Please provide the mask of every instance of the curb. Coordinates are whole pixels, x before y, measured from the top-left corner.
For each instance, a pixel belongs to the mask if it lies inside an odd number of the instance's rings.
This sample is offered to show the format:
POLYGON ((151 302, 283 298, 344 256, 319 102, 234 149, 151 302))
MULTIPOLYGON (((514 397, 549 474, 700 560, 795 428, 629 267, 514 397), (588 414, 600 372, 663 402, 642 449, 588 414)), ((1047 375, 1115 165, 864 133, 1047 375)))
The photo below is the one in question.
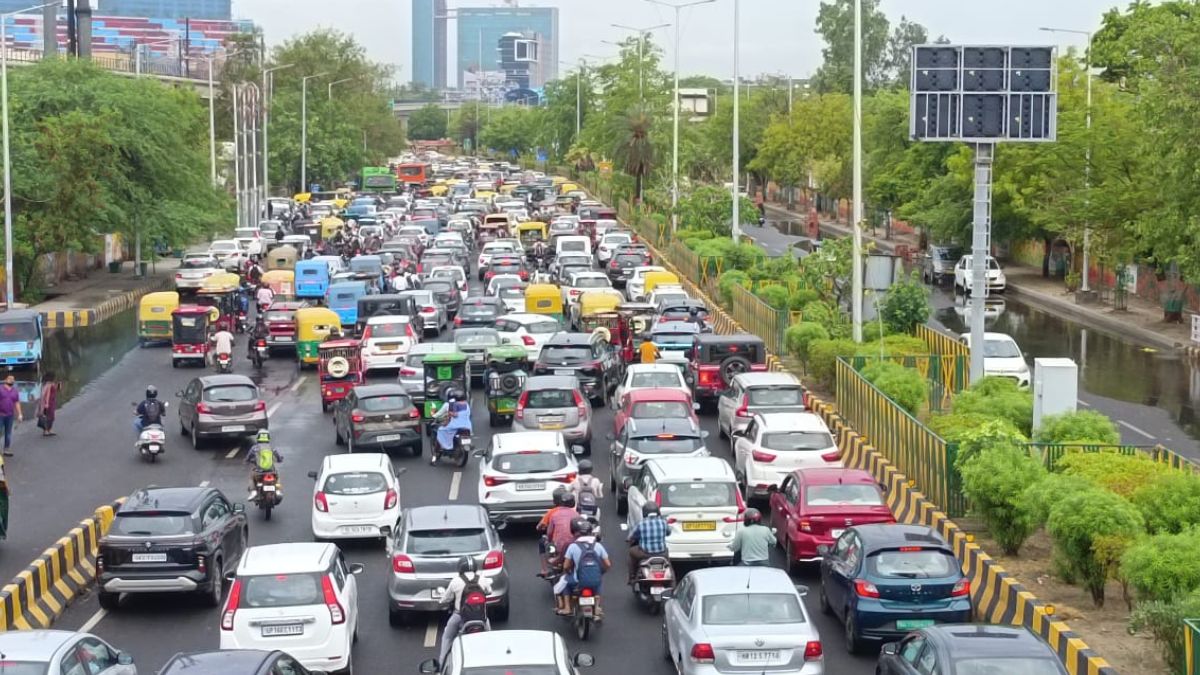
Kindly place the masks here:
POLYGON ((49 628, 55 619, 61 615, 72 600, 86 590, 95 580, 96 571, 95 562, 99 540, 107 531, 112 522, 116 508, 123 502, 124 498, 98 508, 91 517, 85 519, 36 559, 0 590, 0 631, 39 629, 49 628))
POLYGON ((1022 296, 1030 303, 1041 309, 1068 315, 1080 323, 1087 324, 1099 329, 1112 332, 1132 340, 1148 344, 1158 348, 1173 350, 1182 350, 1185 346, 1170 339, 1143 328, 1132 326, 1119 319, 1096 312, 1082 309, 1073 302, 1056 298, 1045 293, 1024 288, 1017 284, 1010 282, 1008 286, 1008 294, 1022 296))
POLYGON ((102 322, 113 316, 134 306, 141 297, 149 293, 162 290, 170 285, 170 277, 161 277, 137 288, 109 298, 94 308, 44 311, 39 311, 43 318, 45 328, 70 328, 91 326, 102 322))

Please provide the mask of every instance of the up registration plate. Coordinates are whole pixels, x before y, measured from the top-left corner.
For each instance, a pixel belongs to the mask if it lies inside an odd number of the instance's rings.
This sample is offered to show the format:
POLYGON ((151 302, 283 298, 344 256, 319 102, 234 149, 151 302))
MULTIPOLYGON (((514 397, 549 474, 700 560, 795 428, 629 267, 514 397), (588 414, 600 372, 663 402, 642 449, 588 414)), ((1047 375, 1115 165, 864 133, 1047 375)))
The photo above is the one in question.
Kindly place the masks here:
POLYGON ((683 522, 683 531, 713 531, 716 529, 716 525, 714 521, 698 521, 694 522, 683 522))
POLYGON ((303 624, 295 623, 297 624, 289 624, 263 625, 261 628, 261 633, 263 637, 287 636, 303 635, 303 624))

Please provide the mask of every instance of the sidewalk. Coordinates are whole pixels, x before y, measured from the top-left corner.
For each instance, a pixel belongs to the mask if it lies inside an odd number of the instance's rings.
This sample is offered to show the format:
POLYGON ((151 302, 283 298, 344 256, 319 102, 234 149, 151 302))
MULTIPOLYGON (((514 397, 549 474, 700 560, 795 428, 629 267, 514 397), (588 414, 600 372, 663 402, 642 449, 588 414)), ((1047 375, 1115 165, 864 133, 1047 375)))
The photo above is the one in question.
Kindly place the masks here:
MULTIPOLYGON (((1042 277, 1040 269, 1007 261, 1004 266, 1008 282, 1008 294, 1046 311, 1067 316, 1076 321, 1114 333, 1145 346, 1161 349, 1196 351, 1191 345, 1189 324, 1167 324, 1162 321, 1162 309, 1158 305, 1132 295, 1127 298, 1127 310, 1113 310, 1110 304, 1077 304, 1060 279, 1042 277)), ((918 251, 919 237, 914 233, 894 233, 890 240, 864 232, 864 240, 873 242, 879 250, 891 253, 899 246, 907 246, 910 251, 918 251)), ((822 219, 819 224, 822 235, 845 237, 852 233, 849 225, 822 219)), ((773 204, 767 204, 768 213, 777 219, 800 220, 807 218, 806 214, 773 204)), ((778 234, 783 238, 799 239, 785 234, 778 234)))
POLYGON ((42 313, 46 328, 68 328, 94 325, 135 305, 140 298, 147 293, 172 288, 174 274, 181 262, 174 258, 157 259, 148 271, 147 278, 134 276, 134 265, 132 261, 124 262, 120 273, 111 273, 106 270, 94 270, 86 277, 62 282, 47 289, 48 299, 29 307, 42 313))

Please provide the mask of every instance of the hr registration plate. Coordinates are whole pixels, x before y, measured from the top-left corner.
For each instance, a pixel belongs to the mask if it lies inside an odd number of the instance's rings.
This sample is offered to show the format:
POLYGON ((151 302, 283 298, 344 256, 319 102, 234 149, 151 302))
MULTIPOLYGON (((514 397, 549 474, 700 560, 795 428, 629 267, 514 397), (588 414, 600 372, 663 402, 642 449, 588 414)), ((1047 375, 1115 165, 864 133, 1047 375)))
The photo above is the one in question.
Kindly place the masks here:
POLYGON ((934 625, 935 621, 927 619, 922 619, 918 620, 896 620, 896 626, 897 630, 916 630, 934 625))
POLYGON ((132 555, 132 562, 137 563, 161 563, 167 561, 167 553, 136 553, 132 555))
POLYGON ((262 625, 261 629, 261 633, 263 637, 287 636, 303 635, 303 624, 295 624, 262 625))
POLYGON ((514 486, 517 491, 536 491, 545 489, 545 482, 528 482, 526 483, 518 483, 514 486))
POLYGON ((780 650, 738 650, 738 662, 744 664, 764 664, 772 662, 780 658, 780 650))
POLYGON ((555 374, 560 375, 567 376, 574 375, 575 373, 574 369, 555 369, 555 374))

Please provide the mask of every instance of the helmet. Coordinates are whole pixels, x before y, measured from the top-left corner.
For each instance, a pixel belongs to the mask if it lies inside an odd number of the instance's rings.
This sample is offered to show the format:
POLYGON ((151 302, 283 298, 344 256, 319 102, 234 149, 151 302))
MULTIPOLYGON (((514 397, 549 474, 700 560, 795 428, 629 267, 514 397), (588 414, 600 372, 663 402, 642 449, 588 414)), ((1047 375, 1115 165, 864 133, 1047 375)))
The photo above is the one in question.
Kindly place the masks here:
POLYGON ((643 518, 654 516, 659 516, 661 513, 660 507, 656 503, 648 502, 642 505, 642 514, 643 518))
POLYGON ((270 443, 270 434, 268 430, 264 429, 258 432, 256 439, 256 443, 270 443))
POLYGON ((466 393, 459 387, 453 387, 446 390, 447 401, 465 401, 467 398, 466 393))
POLYGON ((477 564, 474 558, 470 556, 462 556, 458 562, 458 571, 460 574, 473 573, 477 573, 477 564))
POLYGON ((762 520, 762 513, 756 508, 747 508, 743 514, 743 525, 761 524, 762 520))
POLYGON ((592 522, 584 518, 574 518, 570 524, 570 528, 572 535, 577 537, 584 536, 588 536, 592 535, 594 528, 592 522))
POLYGON ((578 462, 578 470, 581 475, 587 475, 592 474, 593 470, 593 463, 589 460, 585 459, 578 462))
POLYGON ((568 508, 574 508, 576 505, 576 498, 574 493, 570 491, 565 491, 561 499, 561 506, 568 508))
POLYGON ((152 385, 148 385, 145 391, 145 395, 147 399, 157 399, 158 391, 156 387, 152 385))
POLYGON ((564 504, 565 497, 572 493, 565 487, 560 487, 553 491, 552 498, 555 506, 563 506, 564 504))

